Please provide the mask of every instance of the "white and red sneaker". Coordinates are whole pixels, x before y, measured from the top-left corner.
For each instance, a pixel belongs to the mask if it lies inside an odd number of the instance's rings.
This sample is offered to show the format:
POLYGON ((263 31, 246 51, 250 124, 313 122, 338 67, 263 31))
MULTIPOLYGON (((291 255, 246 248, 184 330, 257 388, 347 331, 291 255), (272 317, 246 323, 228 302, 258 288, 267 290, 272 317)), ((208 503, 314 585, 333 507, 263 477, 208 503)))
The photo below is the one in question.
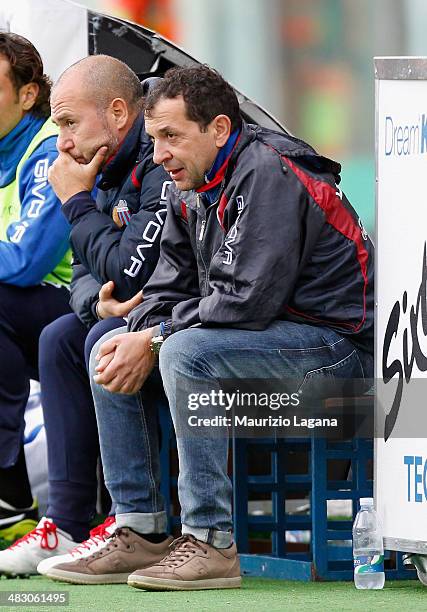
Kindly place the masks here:
POLYGON ((0 575, 13 576, 25 576, 37 574, 37 567, 41 560, 45 559, 54 555, 63 554, 76 546, 76 542, 72 540, 71 536, 57 527, 50 519, 43 517, 34 529, 18 540, 8 548, 0 552, 0 575))
POLYGON ((52 556, 41 561, 37 567, 37 572, 43 575, 47 574, 49 570, 59 564, 72 562, 89 556, 103 547, 107 539, 112 535, 116 528, 115 517, 110 515, 103 523, 90 531, 90 537, 83 542, 77 545, 65 554, 52 556))

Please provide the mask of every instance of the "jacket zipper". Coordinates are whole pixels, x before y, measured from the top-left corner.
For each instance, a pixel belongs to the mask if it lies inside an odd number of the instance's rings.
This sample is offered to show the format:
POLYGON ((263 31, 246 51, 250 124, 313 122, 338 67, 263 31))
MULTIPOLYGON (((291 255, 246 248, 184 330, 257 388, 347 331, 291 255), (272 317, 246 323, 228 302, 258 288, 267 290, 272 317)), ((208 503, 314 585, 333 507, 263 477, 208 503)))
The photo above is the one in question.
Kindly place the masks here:
MULTIPOLYGON (((218 203, 224 189, 224 187, 222 186, 218 197, 216 201, 210 205, 208 207, 205 212, 205 218, 201 223, 198 240, 200 242, 202 242, 204 237, 206 224, 206 214, 218 203)), ((202 249, 202 245, 200 245, 199 252, 201 260, 202 261, 205 273, 205 295, 208 295, 209 275, 208 271, 208 267, 205 262, 202 249)), ((200 194, 196 194, 196 204, 197 208, 200 208, 200 194)))

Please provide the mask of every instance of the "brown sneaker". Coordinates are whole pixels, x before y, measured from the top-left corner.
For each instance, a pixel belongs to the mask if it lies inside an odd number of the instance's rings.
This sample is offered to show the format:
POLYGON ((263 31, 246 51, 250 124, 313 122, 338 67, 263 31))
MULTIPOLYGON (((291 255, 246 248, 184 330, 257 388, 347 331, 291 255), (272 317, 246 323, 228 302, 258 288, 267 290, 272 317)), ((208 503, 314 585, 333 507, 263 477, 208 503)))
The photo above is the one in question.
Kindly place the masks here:
POLYGON ((73 562, 65 563, 54 566, 45 574, 52 579, 75 584, 107 584, 126 583, 129 575, 137 569, 151 566, 163 559, 168 552, 173 538, 169 537, 159 544, 153 544, 126 527, 118 528, 106 542, 103 548, 91 555, 73 562))
POLYGON ((128 579, 128 584, 134 587, 149 590, 191 590, 237 588, 241 587, 240 565, 235 544, 226 549, 218 549, 208 544, 195 539, 192 535, 187 534, 180 537, 171 544, 171 552, 161 561, 145 569, 141 569, 131 574, 128 579))

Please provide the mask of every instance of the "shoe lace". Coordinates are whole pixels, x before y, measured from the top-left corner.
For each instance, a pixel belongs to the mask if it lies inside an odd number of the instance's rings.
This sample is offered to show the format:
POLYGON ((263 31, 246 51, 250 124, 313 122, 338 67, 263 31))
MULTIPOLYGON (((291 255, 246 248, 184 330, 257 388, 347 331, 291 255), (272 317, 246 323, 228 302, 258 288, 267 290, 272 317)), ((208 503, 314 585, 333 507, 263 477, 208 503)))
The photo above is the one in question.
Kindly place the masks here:
POLYGON ((107 532, 107 528, 111 526, 115 521, 115 516, 109 516, 104 522, 91 530, 88 539, 79 544, 70 551, 70 554, 73 555, 79 554, 85 550, 89 550, 93 545, 104 541, 111 535, 107 532))
POLYGON ((175 567, 187 559, 191 558, 192 555, 196 554, 198 550, 202 550, 203 554, 207 554, 207 548, 203 546, 203 543, 199 541, 193 536, 189 534, 185 534, 171 543, 170 547, 171 551, 159 564, 169 567, 175 567))
POLYGON ((18 539, 15 543, 10 546, 10 549, 20 546, 20 545, 29 543, 34 540, 40 539, 40 547, 43 549, 54 550, 58 545, 57 527, 53 522, 46 520, 41 527, 37 527, 28 533, 24 536, 18 539), (49 543, 49 535, 54 535, 54 543, 52 547, 49 543))
POLYGON ((107 534, 107 537, 105 539, 106 545, 99 550, 93 552, 90 558, 95 559, 101 556, 105 553, 109 552, 114 548, 118 548, 118 542, 123 536, 127 538, 128 532, 127 528, 122 528, 118 527, 112 534, 107 534))

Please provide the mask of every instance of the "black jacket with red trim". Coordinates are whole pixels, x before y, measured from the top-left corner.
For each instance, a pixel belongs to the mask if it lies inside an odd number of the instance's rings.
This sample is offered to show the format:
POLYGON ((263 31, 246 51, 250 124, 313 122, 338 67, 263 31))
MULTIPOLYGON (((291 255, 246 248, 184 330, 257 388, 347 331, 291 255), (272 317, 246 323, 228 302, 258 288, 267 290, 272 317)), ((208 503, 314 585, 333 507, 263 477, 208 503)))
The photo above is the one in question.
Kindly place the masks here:
POLYGON ((129 324, 131 330, 143 329, 172 318, 172 332, 199 325, 261 330, 277 319, 327 326, 348 337, 356 346, 373 353, 373 279, 374 269, 373 246, 354 210, 338 186, 340 165, 319 155, 304 141, 256 126, 244 124, 240 137, 226 164, 222 168, 222 185, 217 201, 211 205, 203 194, 217 178, 197 192, 180 192, 172 184, 168 201, 167 219, 161 242, 161 254, 157 268, 144 290, 144 302, 131 313, 129 324))
POLYGON ((117 153, 106 165, 97 184, 98 189, 96 203, 89 192, 82 192, 69 199, 63 206, 63 211, 71 225, 71 242, 75 259, 71 288, 71 306, 83 323, 89 326, 96 322, 95 308, 100 286, 111 279, 115 284, 114 297, 123 302, 137 293, 148 280, 158 261, 160 240, 166 213, 166 192, 171 179, 161 166, 155 165, 153 161, 153 145, 145 131, 144 117, 141 112, 126 136, 117 153), (117 206, 125 209, 117 214, 117 206))

